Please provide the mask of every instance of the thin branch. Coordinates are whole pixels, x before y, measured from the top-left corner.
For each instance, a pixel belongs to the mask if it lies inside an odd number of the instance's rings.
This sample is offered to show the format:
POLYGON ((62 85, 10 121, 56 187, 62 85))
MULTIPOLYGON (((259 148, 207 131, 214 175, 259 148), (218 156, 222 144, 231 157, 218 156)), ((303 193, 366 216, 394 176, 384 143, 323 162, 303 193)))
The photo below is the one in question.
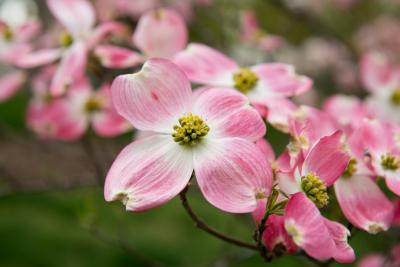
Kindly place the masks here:
POLYGON ((200 218, 195 213, 190 205, 186 196, 186 194, 189 188, 189 186, 187 186, 180 194, 180 196, 181 202, 184 208, 193 221, 195 221, 197 227, 202 230, 220 239, 237 246, 242 247, 253 250, 258 251, 258 247, 256 245, 235 239, 228 236, 214 229, 209 226, 200 218))
POLYGON ((103 186, 104 182, 104 172, 103 167, 101 164, 100 160, 95 152, 95 149, 92 140, 89 135, 84 135, 81 140, 82 146, 88 158, 91 162, 94 168, 96 176, 97 184, 98 182, 99 186, 103 186))

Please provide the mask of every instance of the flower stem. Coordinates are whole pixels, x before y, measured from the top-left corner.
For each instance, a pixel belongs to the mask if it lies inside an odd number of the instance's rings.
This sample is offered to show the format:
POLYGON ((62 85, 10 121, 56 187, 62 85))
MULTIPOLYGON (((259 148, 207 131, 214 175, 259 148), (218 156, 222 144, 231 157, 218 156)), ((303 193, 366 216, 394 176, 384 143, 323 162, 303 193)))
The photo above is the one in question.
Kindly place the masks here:
POLYGON ((189 188, 189 184, 180 194, 180 196, 181 202, 185 210, 191 218, 196 224, 196 227, 224 241, 237 246, 257 251, 258 247, 256 245, 238 240, 230 237, 214 229, 209 226, 200 218, 199 218, 193 210, 188 201, 186 194, 189 188))

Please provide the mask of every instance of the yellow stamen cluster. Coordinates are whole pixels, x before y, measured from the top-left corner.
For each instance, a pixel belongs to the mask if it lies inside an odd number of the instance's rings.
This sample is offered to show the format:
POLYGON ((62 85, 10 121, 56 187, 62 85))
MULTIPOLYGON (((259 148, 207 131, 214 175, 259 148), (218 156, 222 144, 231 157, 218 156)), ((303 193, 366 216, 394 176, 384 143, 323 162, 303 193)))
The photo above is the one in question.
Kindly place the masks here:
POLYGON ((7 41, 11 41, 14 35, 12 30, 8 27, 6 27, 3 32, 3 38, 7 41))
POLYGON ((387 170, 391 170, 393 171, 397 170, 400 166, 400 162, 399 161, 396 157, 389 153, 386 154, 381 156, 381 164, 383 168, 383 169, 387 170))
POLYGON ((173 129, 174 129, 172 136, 175 142, 179 143, 181 145, 194 145, 200 142, 202 137, 206 136, 210 129, 208 125, 204 122, 204 120, 200 117, 189 112, 189 114, 180 118, 179 119, 179 125, 174 125, 173 129))
POLYGON ((59 42, 63 47, 67 47, 71 45, 73 43, 73 39, 71 35, 67 32, 63 32, 60 36, 59 38, 59 42))
POLYGON ((90 98, 85 102, 84 109, 87 113, 92 113, 101 110, 102 106, 99 100, 95 98, 90 98))
POLYGON ((256 74, 248 68, 240 68, 235 74, 234 72, 233 78, 235 85, 234 85, 236 89, 243 93, 246 93, 250 91, 257 84, 258 80, 258 78, 256 74))
POLYGON ((351 158, 349 162, 344 172, 343 171, 343 176, 346 177, 351 177, 357 170, 357 160, 355 158, 351 158))
POLYGON ((396 106, 400 106, 400 89, 396 89, 398 90, 395 90, 391 96, 391 100, 392 104, 396 106))
POLYGON ((307 197, 315 203, 318 208, 322 208, 326 206, 328 204, 329 198, 327 191, 327 189, 323 181, 320 180, 319 177, 314 174, 310 172, 305 176, 301 177, 301 186, 303 191, 307 196, 307 197))

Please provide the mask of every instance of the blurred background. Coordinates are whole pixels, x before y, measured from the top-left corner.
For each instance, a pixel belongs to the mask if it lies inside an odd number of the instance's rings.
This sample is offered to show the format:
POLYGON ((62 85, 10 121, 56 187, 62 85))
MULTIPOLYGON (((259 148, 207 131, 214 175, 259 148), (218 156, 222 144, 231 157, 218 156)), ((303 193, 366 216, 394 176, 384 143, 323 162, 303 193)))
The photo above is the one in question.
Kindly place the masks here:
MULTIPOLYGON (((120 203, 105 203, 98 177, 103 177, 119 150, 132 140, 132 132, 112 140, 97 137, 93 134, 80 142, 72 143, 38 140, 25 126, 25 111, 29 98, 29 87, 8 101, 0 104, 0 266, 14 267, 23 266, 55 266, 60 267, 75 266, 191 266, 238 266, 315 266, 305 258, 297 256, 285 256, 267 264, 255 252, 231 246, 197 229, 183 209, 178 198, 156 209, 143 213, 127 213, 120 203)), ((106 19, 110 12, 119 12, 118 19, 127 22, 134 29, 137 19, 145 10, 160 6, 169 6, 181 12, 187 20, 190 31, 190 41, 201 42, 214 47, 235 58, 243 65, 262 62, 279 61, 294 64, 298 72, 310 76, 315 82, 315 90, 296 100, 300 103, 319 105, 326 96, 336 93, 355 94, 361 96, 365 94, 359 83, 357 64, 363 52, 372 49, 384 52, 395 62, 400 63, 400 1, 394 0, 245 0, 173 0, 169 1, 131 0, 132 10, 110 10, 106 4, 112 0, 93 0, 100 19, 106 19), (265 46, 261 46, 257 39, 246 39, 241 21, 246 12, 254 12, 259 24, 260 36, 275 38, 265 46)), ((193 186, 188 195, 195 210, 210 225, 243 240, 251 241, 254 227, 250 217, 225 214, 208 204, 193 186)), ((54 20, 47 10, 45 0, 0 0, 0 18, 10 23, 17 23, 29 17, 36 17, 42 20, 45 28, 51 26, 54 20)), ((371 252, 386 252, 397 239, 393 231, 374 236, 359 232, 351 241, 358 258, 371 252)), ((268 139, 278 155, 288 141, 287 136, 269 127, 268 139)), ((340 218, 340 214, 330 214, 331 218, 340 218)))

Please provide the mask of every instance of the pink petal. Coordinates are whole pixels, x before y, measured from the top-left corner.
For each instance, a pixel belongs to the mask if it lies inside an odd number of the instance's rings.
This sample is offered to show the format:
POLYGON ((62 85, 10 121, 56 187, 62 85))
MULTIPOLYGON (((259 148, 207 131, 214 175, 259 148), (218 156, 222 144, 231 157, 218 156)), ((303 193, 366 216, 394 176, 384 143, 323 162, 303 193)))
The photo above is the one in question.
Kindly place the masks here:
POLYGON ((112 94, 114 105, 119 114, 131 122, 134 127, 143 130, 157 131, 167 133, 173 132, 173 126, 177 123, 179 118, 187 112, 191 99, 191 91, 190 84, 183 72, 174 64, 168 60, 160 59, 149 59, 143 66, 141 71, 137 73, 118 76, 114 81, 112 85, 112 94))
POLYGON ((326 186, 330 186, 338 179, 345 169, 350 159, 350 157, 344 150, 343 144, 341 143, 342 131, 338 131, 333 134, 329 136, 321 138, 311 149, 309 153, 306 157, 305 161, 303 165, 302 175, 307 175, 308 172, 312 172, 325 182, 326 186))
POLYGON ((136 141, 125 147, 115 160, 108 173, 105 184, 104 192, 105 200, 110 201, 121 200, 126 205, 126 209, 132 211, 142 211, 162 205, 180 193, 188 183, 193 171, 192 151, 184 149, 174 142, 170 136, 164 135, 154 135, 150 137, 136 141))
POLYGON ((55 139, 65 141, 74 141, 80 138, 86 130, 87 126, 86 118, 82 116, 75 116, 73 107, 71 106, 69 102, 64 99, 60 99, 44 104, 34 102, 29 105, 27 117, 27 124, 32 130, 42 138, 49 139, 55 139))
POLYGON ((265 135, 266 129, 265 125, 261 117, 255 109, 251 107, 248 98, 235 90, 219 88, 207 88, 196 91, 194 95, 194 102, 193 113, 202 117, 206 122, 210 128, 209 136, 224 137, 239 137, 247 139, 251 141, 257 141, 265 135))
POLYGON ((388 60, 384 55, 377 53, 372 52, 364 55, 362 59, 360 64, 360 68, 361 80, 366 88, 370 91, 373 92, 383 88, 387 86, 392 82, 393 76, 393 71, 388 60))
POLYGON ((148 56, 151 57, 157 57, 172 58, 176 53, 180 51, 186 46, 188 35, 185 21, 177 12, 171 9, 156 9, 158 10, 153 10, 146 13, 140 18, 133 36, 133 40, 136 46, 148 56))
MULTIPOLYGON (((269 97, 264 100, 265 101, 259 102, 255 102, 261 104, 267 107, 267 112, 265 116, 268 122, 278 129, 282 131, 287 133, 289 130, 289 119, 294 113, 298 108, 291 100, 285 98, 269 97)), ((253 104, 254 106, 254 101, 253 104)))
MULTIPOLYGON (((312 81, 308 77, 297 75, 294 70, 294 67, 290 65, 279 63, 271 63, 267 64, 262 64, 254 66, 250 69, 258 75, 259 79, 257 86, 257 91, 261 91, 266 96, 292 96, 304 93, 311 89, 312 85, 312 81)), ((250 94, 249 97, 252 99, 250 94)))
POLYGON ((388 172, 386 172, 384 177, 385 177, 386 184, 389 189, 394 193, 399 196, 400 196, 400 171, 396 170, 398 171, 388 172))
POLYGON ((285 208, 285 213, 284 217, 285 223, 285 228, 292 237, 294 243, 303 249, 307 254, 316 259, 321 260, 326 260, 332 257, 336 251, 336 246, 332 238, 329 230, 325 224, 325 220, 320 213, 317 207, 302 193, 295 193, 289 200, 285 208))
POLYGON ((340 125, 344 126, 349 125, 355 127, 361 122, 363 118, 365 118, 367 114, 362 102, 359 98, 354 96, 340 95, 336 95, 327 99, 324 104, 323 109, 326 112, 336 120, 340 125))
POLYGON ((31 68, 40 66, 45 65, 51 63, 61 57, 62 49, 44 49, 38 51, 27 53, 23 56, 19 58, 18 59, 16 63, 17 66, 23 68, 31 68))
POLYGON ((105 39, 111 35, 113 36, 117 35, 118 36, 122 35, 122 36, 128 32, 127 26, 124 24, 118 22, 112 21, 108 21, 102 23, 96 27, 88 38, 87 40, 87 44, 89 48, 93 48, 94 47, 105 40, 105 39))
POLYGON ((205 45, 192 43, 184 50, 180 52, 174 57, 174 61, 185 73, 192 82, 208 85, 228 87, 233 87, 233 74, 239 67, 233 60, 216 50, 205 45))
POLYGON ((47 0, 47 4, 52 14, 56 17, 59 22, 63 24, 74 37, 79 39, 86 36, 90 32, 93 27, 95 23, 95 13, 92 5, 89 1, 85 0, 47 0))
POLYGON ((128 131, 131 127, 129 123, 124 119, 120 116, 117 113, 112 105, 110 85, 103 85, 97 92, 97 96, 100 100, 103 106, 101 112, 95 113, 92 119, 92 124, 95 132, 99 135, 105 137, 112 137, 123 133, 128 131))
POLYGON ((354 261, 355 259, 355 253, 351 246, 349 245, 347 240, 350 235, 350 233, 348 229, 341 224, 340 224, 336 222, 325 219, 325 224, 329 230, 332 237, 335 243, 336 247, 336 251, 334 254, 333 258, 337 261, 341 263, 349 263, 354 261))
POLYGON ((392 224, 398 226, 396 225, 400 225, 400 200, 396 200, 393 202, 394 208, 394 216, 392 224))
POLYGON ((263 241, 265 245, 269 251, 273 251, 277 245, 283 245, 288 253, 295 253, 298 249, 297 245, 294 243, 288 234, 285 229, 284 222, 284 217, 276 215, 270 215, 266 223, 267 227, 263 235, 263 241))
POLYGON ((102 45, 96 47, 94 53, 98 58, 103 66, 109 68, 115 69, 122 68, 126 68, 133 67, 143 62, 143 59, 141 55, 129 49, 110 45, 102 45))
POLYGON ((372 179, 370 177, 361 175, 355 175, 351 177, 343 177, 336 181, 334 185, 337 198, 342 211, 351 224, 357 227, 373 234, 377 233, 379 231, 386 231, 390 227, 394 213, 393 205, 372 179))
POLYGON ((73 82, 81 79, 84 75, 87 62, 87 50, 85 44, 78 42, 68 49, 63 56, 55 74, 52 81, 50 88, 50 92, 55 96, 59 96, 66 92, 73 82))
POLYGON ((272 173, 270 167, 257 147, 251 142, 238 138, 225 138, 223 139, 209 139, 203 144, 194 150, 194 164, 195 172, 199 186, 204 196, 211 204, 220 209, 228 212, 237 213, 253 212, 257 206, 257 198, 264 198, 269 195, 272 185, 272 173))
POLYGON ((25 22, 21 25, 16 28, 15 31, 16 38, 20 41, 25 42, 30 40, 34 37, 38 35, 42 27, 41 22, 38 20, 31 20, 25 22))
POLYGON ((273 163, 275 160, 275 153, 270 143, 266 140, 262 138, 255 142, 258 147, 261 151, 269 163, 273 163))
POLYGON ((20 71, 16 71, 5 74, 1 77, 0 78, 0 102, 2 102, 13 96, 18 90, 20 90, 25 81, 27 77, 26 77, 25 73, 24 73, 20 71))
POLYGON ((371 254, 362 258, 358 264, 357 267, 384 267, 385 265, 386 259, 383 255, 379 254, 371 254))

